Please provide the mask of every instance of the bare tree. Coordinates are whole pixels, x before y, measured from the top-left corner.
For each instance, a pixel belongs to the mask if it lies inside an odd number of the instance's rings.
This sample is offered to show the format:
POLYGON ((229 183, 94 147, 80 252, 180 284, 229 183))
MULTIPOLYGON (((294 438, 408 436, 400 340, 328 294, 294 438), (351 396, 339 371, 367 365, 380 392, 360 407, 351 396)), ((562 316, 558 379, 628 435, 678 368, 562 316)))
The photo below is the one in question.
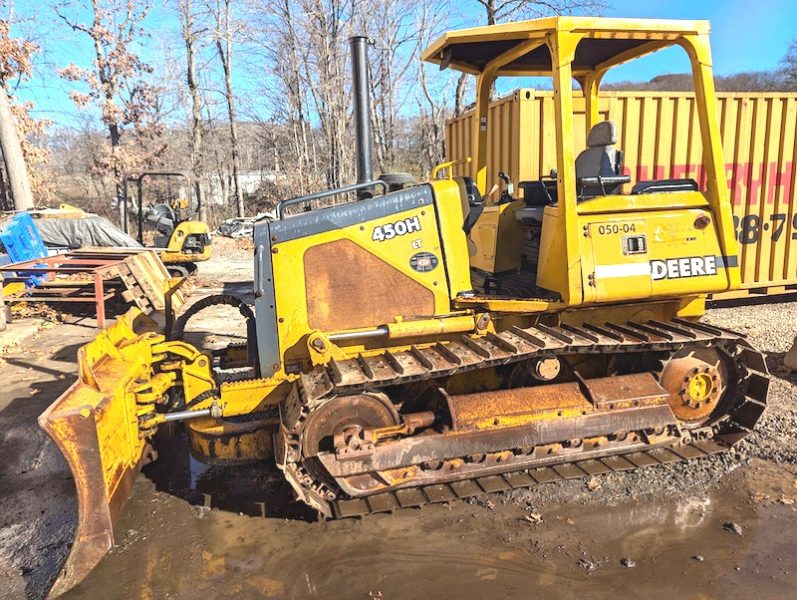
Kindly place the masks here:
POLYGON ((786 54, 782 60, 782 71, 784 80, 790 89, 797 90, 797 38, 791 42, 786 54))
POLYGON ((418 165, 422 152, 408 152, 409 145, 416 151, 418 146, 405 138, 411 117, 422 94, 418 87, 417 68, 420 50, 429 40, 418 31, 419 15, 425 8, 424 4, 405 0, 359 0, 355 2, 336 0, 271 0, 266 21, 258 24, 257 29, 269 42, 259 45, 270 46, 265 63, 271 65, 273 104, 272 110, 278 123, 284 123, 291 133, 290 152, 293 156, 302 182, 312 181, 321 173, 327 186, 337 186, 350 180, 353 174, 350 89, 347 38, 352 35, 367 35, 376 41, 370 54, 373 144, 376 168, 386 171, 418 165))
POLYGON ((265 24, 264 33, 275 41, 267 50, 265 63, 270 65, 274 79, 264 90, 273 100, 272 110, 276 116, 269 126, 273 128, 277 119, 286 124, 288 133, 287 148, 281 149, 275 144, 275 162, 283 162, 286 154, 291 157, 295 172, 294 183, 298 192, 306 192, 319 184, 310 117, 309 93, 305 82, 311 78, 302 68, 306 63, 294 15, 298 10, 293 0, 275 0, 269 4, 269 21, 265 24))
POLYGON ((224 94, 227 108, 229 123, 233 181, 236 201, 236 210, 239 217, 245 215, 243 192, 240 179, 240 151, 239 147, 236 105, 232 81, 233 59, 233 38, 235 34, 235 25, 232 20, 231 11, 232 0, 215 0, 214 4, 209 7, 213 16, 215 24, 214 36, 218 57, 222 68, 224 81, 224 94))
POLYGON ((309 88, 312 105, 318 115, 324 143, 323 149, 327 167, 324 172, 328 187, 339 187, 353 176, 352 158, 353 154, 348 131, 350 96, 346 87, 347 75, 346 62, 348 53, 347 38, 352 34, 351 21, 352 4, 343 0, 298 0, 298 4, 302 12, 298 43, 303 44, 303 40, 313 40, 312 44, 304 44, 305 51, 302 57, 305 83, 309 88))
POLYGON ((120 220, 123 204, 121 179, 124 172, 153 162, 166 150, 166 144, 156 142, 162 130, 158 117, 158 91, 147 80, 153 69, 134 52, 135 45, 144 35, 142 24, 151 6, 148 1, 124 0, 91 0, 87 3, 64 1, 56 6, 56 14, 74 31, 85 35, 92 42, 94 61, 91 69, 71 64, 59 72, 67 80, 83 83, 88 89, 87 93, 72 91, 71 98, 80 109, 92 103, 100 109, 102 121, 108 132, 110 140, 110 151, 98 159, 95 169, 113 174, 120 220), (134 134, 128 144, 123 144, 127 128, 134 134), (92 17, 90 23, 84 23, 80 18, 84 11, 92 17))
POLYGON ((182 36, 186 52, 186 63, 185 67, 186 81, 191 100, 190 153, 192 172, 196 182, 196 196, 200 221, 207 221, 207 212, 202 173, 203 167, 201 154, 203 137, 202 107, 203 103, 196 72, 197 47, 200 33, 197 31, 192 0, 178 0, 178 8, 180 15, 182 36))
POLYGON ((454 116, 460 116, 464 111, 466 89, 468 81, 467 74, 463 72, 458 78, 455 90, 455 99, 454 116))
POLYGON ((21 146, 11 108, 11 104, 4 85, 0 85, 0 147, 15 209, 20 210, 25 210, 33 208, 34 204, 27 168, 24 160, 21 146))
POLYGON ((417 28, 416 12, 423 9, 423 4, 405 0, 364 0, 355 20, 357 33, 367 35, 375 41, 370 57, 371 81, 371 116, 377 167, 384 173, 397 167, 397 152, 399 113, 413 96, 410 91, 418 82, 409 80, 410 73, 414 77, 420 51, 421 36, 417 28))
POLYGON ((554 15, 568 15, 587 12, 598 14, 606 8, 606 2, 602 0, 474 0, 484 8, 488 26, 504 21, 536 18, 554 15))
MULTIPOLYGON (((14 206, 18 211, 33 208, 34 204, 30 181, 18 130, 18 121, 14 116, 12 104, 7 91, 10 79, 17 77, 29 77, 31 73, 31 56, 38 48, 27 40, 17 40, 11 37, 9 20, 0 20, 0 73, 0 149, 14 206)), ((20 117, 27 117, 27 111, 21 106, 20 117)), ((19 123, 24 126, 26 122, 22 118, 19 123)))
MULTIPOLYGON (((418 77, 424 100, 418 100, 421 155, 419 166, 422 172, 428 174, 434 166, 442 162, 446 154, 445 137, 446 100, 448 92, 450 77, 446 80, 442 90, 433 90, 426 75, 427 64, 422 61, 418 61, 418 77)), ((443 16, 444 10, 435 11, 428 5, 424 5, 418 16, 418 24, 417 28, 420 46, 425 47, 436 37, 444 22, 443 16)), ((457 84, 457 94, 461 90, 457 84)))

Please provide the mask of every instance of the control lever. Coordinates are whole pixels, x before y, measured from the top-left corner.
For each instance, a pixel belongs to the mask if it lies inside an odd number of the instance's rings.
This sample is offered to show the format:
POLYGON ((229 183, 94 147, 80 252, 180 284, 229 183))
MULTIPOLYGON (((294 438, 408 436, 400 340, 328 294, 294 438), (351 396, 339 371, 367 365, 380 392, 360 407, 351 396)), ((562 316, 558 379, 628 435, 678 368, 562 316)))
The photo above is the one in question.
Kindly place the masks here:
POLYGON ((505 183, 505 188, 501 194, 499 201, 499 203, 505 203, 513 201, 514 190, 514 186, 509 177, 505 172, 501 171, 498 175, 501 180, 505 183))

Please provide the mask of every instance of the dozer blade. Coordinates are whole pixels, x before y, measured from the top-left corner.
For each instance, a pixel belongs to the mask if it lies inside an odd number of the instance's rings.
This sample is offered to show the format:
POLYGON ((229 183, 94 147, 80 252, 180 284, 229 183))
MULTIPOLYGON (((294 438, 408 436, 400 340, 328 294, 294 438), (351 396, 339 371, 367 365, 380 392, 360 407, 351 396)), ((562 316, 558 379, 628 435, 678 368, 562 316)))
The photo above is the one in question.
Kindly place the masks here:
POLYGON ((39 417, 39 424, 57 445, 68 463, 76 486, 78 518, 74 541, 66 561, 50 591, 49 598, 58 597, 80 582, 113 546, 115 525, 130 495, 135 477, 150 453, 150 446, 139 433, 136 402, 130 388, 141 375, 146 376, 150 366, 152 336, 138 336, 133 327, 143 324, 154 325, 139 310, 132 310, 80 350, 78 355, 79 379, 39 417))

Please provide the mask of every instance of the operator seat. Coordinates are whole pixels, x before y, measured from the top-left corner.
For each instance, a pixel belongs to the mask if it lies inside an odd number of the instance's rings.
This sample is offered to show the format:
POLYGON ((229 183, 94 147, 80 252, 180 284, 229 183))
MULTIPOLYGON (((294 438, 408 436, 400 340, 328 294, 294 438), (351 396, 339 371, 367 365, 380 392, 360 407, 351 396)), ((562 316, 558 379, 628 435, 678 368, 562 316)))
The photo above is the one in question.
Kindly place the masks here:
MULTIPOLYGON (((616 177, 622 174, 623 158, 623 152, 618 150, 614 146, 617 142, 617 129, 614 123, 610 121, 602 121, 592 127, 587 140, 587 148, 579 154, 575 161, 576 179, 602 177, 616 177)), ((584 186, 579 185, 581 199, 600 195, 618 193, 621 186, 617 184, 613 186, 588 185, 584 186)))

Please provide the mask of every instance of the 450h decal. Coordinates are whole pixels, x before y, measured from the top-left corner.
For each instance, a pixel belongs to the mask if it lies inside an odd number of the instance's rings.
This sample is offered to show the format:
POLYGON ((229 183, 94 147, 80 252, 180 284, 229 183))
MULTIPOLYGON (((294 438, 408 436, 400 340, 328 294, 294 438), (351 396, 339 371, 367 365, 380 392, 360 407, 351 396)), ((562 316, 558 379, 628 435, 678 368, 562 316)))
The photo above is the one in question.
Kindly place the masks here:
POLYGON ((396 237, 420 231, 422 228, 418 216, 414 216, 375 227, 372 234, 372 240, 380 242, 392 239, 396 237))

